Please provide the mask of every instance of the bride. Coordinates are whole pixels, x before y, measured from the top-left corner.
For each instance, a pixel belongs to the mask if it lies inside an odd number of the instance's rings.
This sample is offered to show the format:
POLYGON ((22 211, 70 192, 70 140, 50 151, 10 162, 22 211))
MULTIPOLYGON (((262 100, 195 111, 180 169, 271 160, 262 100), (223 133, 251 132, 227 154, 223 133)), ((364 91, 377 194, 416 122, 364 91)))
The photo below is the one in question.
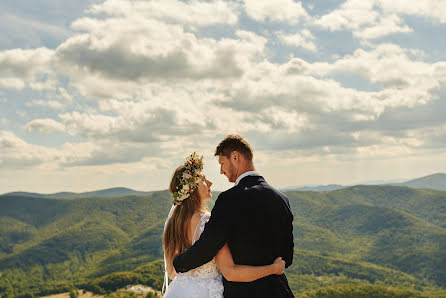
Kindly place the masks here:
POLYGON ((182 297, 215 298, 223 297, 222 273, 227 281, 248 282, 270 275, 275 274, 281 275, 284 271, 285 263, 279 256, 272 265, 259 266, 235 265, 231 253, 227 244, 220 250, 212 261, 188 272, 177 274, 172 263, 175 256, 192 246, 199 238, 210 215, 203 204, 212 197, 210 188, 212 184, 203 174, 203 156, 198 156, 195 152, 186 159, 185 163, 175 170, 170 185, 170 190, 174 198, 174 203, 165 224, 163 239, 163 245, 165 264, 165 280, 163 289, 167 289, 163 297, 168 298, 182 297), (168 286, 168 277, 173 281, 168 286))

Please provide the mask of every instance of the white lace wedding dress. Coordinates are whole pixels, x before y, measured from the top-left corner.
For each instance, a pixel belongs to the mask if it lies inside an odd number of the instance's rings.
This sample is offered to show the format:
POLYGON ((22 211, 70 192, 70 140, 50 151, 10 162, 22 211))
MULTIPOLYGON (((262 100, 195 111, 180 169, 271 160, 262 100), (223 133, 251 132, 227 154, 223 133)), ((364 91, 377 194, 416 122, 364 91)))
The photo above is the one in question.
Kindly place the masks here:
MULTIPOLYGON (((211 261, 197 268, 184 273, 179 273, 172 281, 169 285, 167 290, 163 297, 166 298, 223 298, 223 288, 222 277, 214 258, 211 261)), ((210 213, 200 213, 201 218, 194 235, 192 243, 195 243, 199 238, 204 229, 204 227, 210 217, 210 213)))

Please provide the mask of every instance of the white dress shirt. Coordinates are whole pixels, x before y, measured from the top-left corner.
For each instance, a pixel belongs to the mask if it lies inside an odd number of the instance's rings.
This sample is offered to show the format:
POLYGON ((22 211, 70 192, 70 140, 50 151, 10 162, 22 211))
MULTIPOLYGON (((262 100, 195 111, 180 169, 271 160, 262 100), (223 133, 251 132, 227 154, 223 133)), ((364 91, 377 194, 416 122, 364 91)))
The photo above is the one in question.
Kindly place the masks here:
POLYGON ((236 179, 235 184, 234 186, 239 185, 237 184, 241 181, 240 180, 247 176, 262 176, 256 171, 248 171, 242 174, 236 179))

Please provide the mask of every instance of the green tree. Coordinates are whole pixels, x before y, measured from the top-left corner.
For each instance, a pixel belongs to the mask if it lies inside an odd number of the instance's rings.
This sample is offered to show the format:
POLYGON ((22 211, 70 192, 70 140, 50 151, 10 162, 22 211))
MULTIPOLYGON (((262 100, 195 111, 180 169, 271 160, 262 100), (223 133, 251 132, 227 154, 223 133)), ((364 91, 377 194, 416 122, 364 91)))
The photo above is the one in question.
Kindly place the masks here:
POLYGON ((77 288, 72 288, 69 293, 70 297, 71 298, 77 298, 79 296, 79 292, 77 288))

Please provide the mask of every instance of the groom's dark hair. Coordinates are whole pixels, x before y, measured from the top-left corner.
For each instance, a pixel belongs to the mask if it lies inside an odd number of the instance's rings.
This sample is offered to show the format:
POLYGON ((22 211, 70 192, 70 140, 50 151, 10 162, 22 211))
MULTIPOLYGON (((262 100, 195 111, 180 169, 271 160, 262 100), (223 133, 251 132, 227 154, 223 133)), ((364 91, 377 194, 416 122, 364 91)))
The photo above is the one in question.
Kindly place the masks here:
POLYGON ((241 137, 240 135, 234 134, 230 134, 223 139, 218 145, 215 152, 215 156, 221 155, 225 156, 229 158, 231 153, 234 151, 240 152, 246 160, 251 161, 253 158, 253 152, 252 148, 245 138, 241 137))

